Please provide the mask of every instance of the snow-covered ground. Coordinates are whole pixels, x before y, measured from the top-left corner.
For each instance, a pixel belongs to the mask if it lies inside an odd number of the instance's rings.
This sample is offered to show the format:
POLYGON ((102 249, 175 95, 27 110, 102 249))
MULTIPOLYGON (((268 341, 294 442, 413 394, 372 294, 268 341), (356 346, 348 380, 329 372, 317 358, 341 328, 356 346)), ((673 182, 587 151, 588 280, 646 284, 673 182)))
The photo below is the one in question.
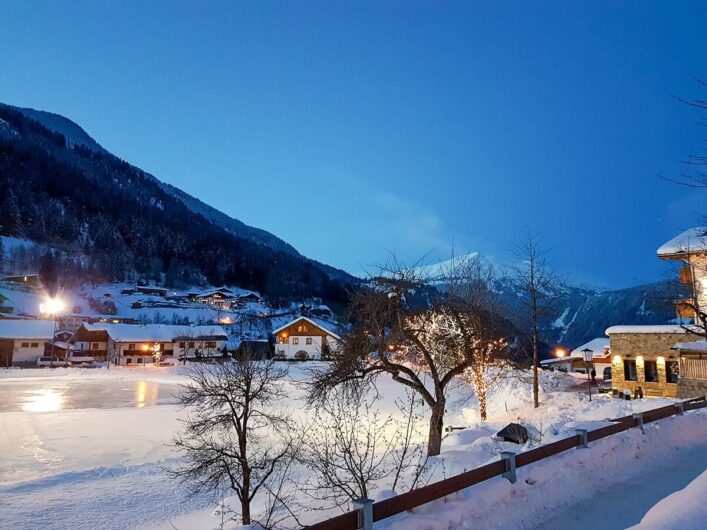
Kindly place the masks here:
MULTIPOLYGON (((33 528, 127 528, 144 527, 185 530, 218 528, 221 519, 214 515, 214 500, 205 496, 191 496, 189 489, 168 476, 164 469, 177 462, 169 443, 184 412, 173 402, 179 383, 186 382, 185 367, 140 369, 110 369, 0 370, 0 398, 10 403, 0 415, 0 528, 26 529, 33 528)), ((636 429, 596 442, 588 450, 573 450, 519 470, 519 482, 514 485, 498 478, 381 523, 381 528, 421 529, 535 527, 562 528, 619 528, 638 523, 653 503, 686 485, 704 470, 707 459, 707 414, 705 410, 647 425, 645 435, 636 429), (637 492, 632 516, 616 525, 614 509, 629 492, 637 492), (584 527, 580 515, 594 499, 600 504, 591 509, 592 524, 584 527)), ((431 482, 497 459, 500 450, 520 448, 493 440, 492 435, 510 421, 524 421, 545 444, 573 433, 578 424, 590 428, 602 425, 606 419, 658 407, 671 400, 653 399, 627 402, 596 395, 590 404, 573 377, 558 373, 542 373, 542 408, 532 409, 528 381, 515 378, 506 381, 489 397, 489 422, 480 423, 475 402, 461 386, 453 391, 445 423, 466 428, 445 437, 442 455, 432 461, 431 482)), ((290 364, 289 387, 293 417, 310 414, 302 398, 309 364, 290 364)), ((402 394, 399 385, 384 377, 380 382, 381 399, 376 403, 386 414, 397 414, 394 399, 402 394)), ((304 522, 313 522, 340 512, 333 510, 302 514, 304 522)), ((389 495, 389 486, 384 480, 372 489, 376 499, 389 495)))

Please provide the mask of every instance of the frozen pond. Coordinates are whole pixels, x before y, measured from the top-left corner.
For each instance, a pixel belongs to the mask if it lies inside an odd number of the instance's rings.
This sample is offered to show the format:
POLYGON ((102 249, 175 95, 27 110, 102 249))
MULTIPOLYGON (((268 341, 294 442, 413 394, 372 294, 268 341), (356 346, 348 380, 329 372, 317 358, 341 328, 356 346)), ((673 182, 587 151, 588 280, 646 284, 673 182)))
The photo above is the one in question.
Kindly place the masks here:
POLYGON ((53 381, 45 377, 39 380, 9 381, 0 381, 0 412, 19 412, 42 413, 74 409, 101 409, 133 407, 142 408, 177 403, 178 385, 151 381, 132 381, 110 380, 101 381, 61 380, 53 381))

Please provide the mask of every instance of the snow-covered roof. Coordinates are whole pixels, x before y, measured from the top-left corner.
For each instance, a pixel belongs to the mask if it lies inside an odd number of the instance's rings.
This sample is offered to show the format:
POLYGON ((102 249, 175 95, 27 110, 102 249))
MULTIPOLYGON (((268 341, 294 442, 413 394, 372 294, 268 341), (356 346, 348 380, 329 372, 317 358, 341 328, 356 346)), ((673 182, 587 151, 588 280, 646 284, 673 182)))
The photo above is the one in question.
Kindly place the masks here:
POLYGON ((690 342, 683 342, 675 344, 671 349, 678 350, 684 352, 707 353, 707 340, 700 340, 702 341, 690 342))
POLYGON ((275 330, 271 333, 276 334, 284 329, 301 320, 304 320, 319 328, 323 330, 335 338, 340 339, 339 335, 336 334, 333 330, 335 326, 334 324, 329 322, 322 319, 318 319, 302 316, 298 316, 289 321, 275 330))
POLYGON ((88 331, 105 331, 115 342, 171 342, 178 339, 191 338, 198 339, 202 338, 227 339, 227 332, 220 326, 190 326, 159 324, 149 324, 145 325, 127 324, 98 323, 92 324, 84 323, 83 327, 88 331))
POLYGON ((574 349, 570 354, 571 357, 578 357, 583 358, 582 350, 589 349, 593 351, 596 356, 603 356, 605 352, 609 347, 609 338, 605 337, 600 337, 592 340, 574 349))
POLYGON ((229 296, 236 297, 237 293, 230 289, 226 287, 217 287, 219 288, 214 288, 203 291, 196 294, 196 297, 206 297, 211 296, 215 294, 223 294, 229 296))
POLYGON ((684 326, 676 325, 619 325, 610 327, 605 331, 606 335, 627 333, 644 334, 665 334, 686 333, 687 331, 684 326))
POLYGON ((693 253, 703 253, 707 252, 707 227, 695 227, 685 231, 661 246, 657 251, 658 256, 664 257, 685 255, 693 253))
POLYGON ((6 320, 0 320, 0 339, 41 339, 48 340, 53 337, 55 322, 50 320, 16 320, 18 319, 6 320))
POLYGON ((575 360, 573 357, 560 357, 558 358, 554 358, 542 360, 540 362, 541 365, 545 365, 558 363, 567 362, 571 362, 575 360))

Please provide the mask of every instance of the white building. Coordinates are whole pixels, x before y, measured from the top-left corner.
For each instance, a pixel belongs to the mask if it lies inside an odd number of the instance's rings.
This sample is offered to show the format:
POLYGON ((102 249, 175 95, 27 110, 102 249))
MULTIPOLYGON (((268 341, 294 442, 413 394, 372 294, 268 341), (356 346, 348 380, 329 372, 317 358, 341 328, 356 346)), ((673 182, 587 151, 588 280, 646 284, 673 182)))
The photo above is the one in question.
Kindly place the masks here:
POLYGON ((325 358, 341 349, 341 337, 332 331, 333 326, 325 321, 316 321, 307 317, 301 316, 272 331, 276 338, 275 351, 276 357, 283 357, 287 359, 318 359, 325 358))
POLYGON ((222 356, 221 350, 228 337, 226 332, 221 326, 182 326, 159 324, 144 325, 99 323, 93 324, 84 323, 70 340, 75 352, 91 356, 97 360, 109 359, 116 364, 127 365, 136 365, 154 362, 156 357, 167 359, 210 357, 222 356))
POLYGON ((53 338, 54 330, 54 321, 48 320, 38 320, 2 319, 0 323, 0 366, 7 367, 12 365, 31 364, 36 363, 38 357, 44 356, 45 344, 53 338))

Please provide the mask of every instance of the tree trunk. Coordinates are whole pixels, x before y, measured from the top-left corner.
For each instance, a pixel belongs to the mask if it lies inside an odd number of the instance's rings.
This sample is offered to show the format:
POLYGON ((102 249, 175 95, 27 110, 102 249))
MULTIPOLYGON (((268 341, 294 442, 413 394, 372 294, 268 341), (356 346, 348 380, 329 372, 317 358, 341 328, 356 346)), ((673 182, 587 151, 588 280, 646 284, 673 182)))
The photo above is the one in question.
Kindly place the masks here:
POLYGON ((487 421, 487 407, 486 392, 486 388, 478 391, 479 407, 480 417, 481 421, 487 421))
POLYGON ((537 292, 535 289, 532 294, 532 332, 533 354, 533 394, 534 408, 539 408, 539 392, 538 369, 538 361, 538 315, 537 292))
POLYGON ((432 408, 432 412, 430 420, 427 454, 429 456, 435 456, 440 455, 443 430, 443 424, 446 400, 440 398, 432 408))

